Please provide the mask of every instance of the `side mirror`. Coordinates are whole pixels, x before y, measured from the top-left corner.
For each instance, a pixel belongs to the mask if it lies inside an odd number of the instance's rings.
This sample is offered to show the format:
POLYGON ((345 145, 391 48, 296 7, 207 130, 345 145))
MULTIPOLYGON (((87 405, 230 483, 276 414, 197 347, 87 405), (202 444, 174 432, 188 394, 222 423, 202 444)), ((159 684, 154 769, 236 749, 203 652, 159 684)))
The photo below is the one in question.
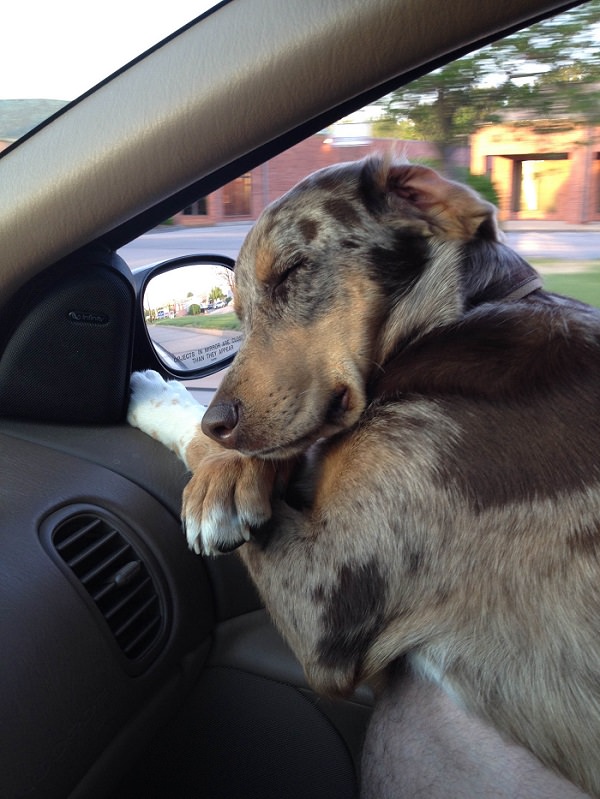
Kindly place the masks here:
POLYGON ((234 283, 233 260, 220 256, 195 255, 176 259, 156 267, 146 268, 135 274, 146 334, 156 357, 169 374, 187 379, 202 377, 229 366, 238 350, 243 337, 238 320, 233 310, 233 287, 234 283))

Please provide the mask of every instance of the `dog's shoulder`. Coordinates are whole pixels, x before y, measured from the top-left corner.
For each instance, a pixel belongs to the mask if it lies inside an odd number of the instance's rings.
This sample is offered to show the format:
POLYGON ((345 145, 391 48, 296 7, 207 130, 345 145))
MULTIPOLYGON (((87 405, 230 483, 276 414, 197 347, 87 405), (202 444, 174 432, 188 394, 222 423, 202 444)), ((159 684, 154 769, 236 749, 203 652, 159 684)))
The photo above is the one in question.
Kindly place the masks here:
POLYGON ((404 347, 385 365, 382 373, 369 389, 372 399, 392 398, 412 393, 428 396, 460 395, 468 398, 500 401, 540 392, 586 384, 591 391, 600 392, 600 311, 570 299, 540 292, 537 296, 514 303, 492 303, 480 305, 468 312, 457 322, 437 329, 404 347))
POLYGON ((497 303, 476 307, 459 322, 426 335, 397 354, 371 391, 371 402, 364 415, 364 428, 373 442, 377 436, 379 459, 383 449, 390 449, 388 471, 393 469, 394 455, 422 475, 428 473, 433 485, 453 486, 456 493, 481 509, 539 498, 554 499, 565 491, 600 490, 597 457, 600 445, 600 312, 572 301, 542 293, 536 298, 516 303, 497 303))

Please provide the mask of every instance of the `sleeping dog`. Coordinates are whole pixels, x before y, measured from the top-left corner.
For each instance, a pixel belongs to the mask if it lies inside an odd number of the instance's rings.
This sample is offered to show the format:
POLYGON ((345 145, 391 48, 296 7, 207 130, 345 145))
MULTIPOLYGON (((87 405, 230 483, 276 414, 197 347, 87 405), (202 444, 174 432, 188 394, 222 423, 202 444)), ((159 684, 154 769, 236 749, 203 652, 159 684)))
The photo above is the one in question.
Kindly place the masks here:
POLYGON ((346 696, 361 681, 385 678, 402 655, 415 670, 440 684, 456 700, 590 794, 600 797, 600 315, 588 306, 545 292, 535 271, 500 240, 494 208, 466 187, 445 179, 432 170, 379 156, 315 172, 265 210, 245 241, 236 266, 235 306, 246 340, 205 415, 183 389, 148 373, 134 376, 130 421, 178 452, 193 473, 183 497, 183 519, 190 547, 207 554, 238 549, 272 616, 297 655, 317 692, 346 696))

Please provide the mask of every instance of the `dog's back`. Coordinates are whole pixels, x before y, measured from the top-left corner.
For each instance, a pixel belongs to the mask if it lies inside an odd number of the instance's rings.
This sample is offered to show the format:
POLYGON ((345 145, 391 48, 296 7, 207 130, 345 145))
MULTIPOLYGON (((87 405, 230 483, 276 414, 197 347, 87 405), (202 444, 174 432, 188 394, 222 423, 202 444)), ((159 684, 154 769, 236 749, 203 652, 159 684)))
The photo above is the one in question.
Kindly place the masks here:
POLYGON ((405 477, 399 483, 386 469, 389 501, 398 485, 402 485, 402 499, 395 511, 403 516, 404 546, 411 550, 411 576, 396 575, 397 618, 406 620, 418 601, 421 621, 429 619, 428 640, 413 650, 413 663, 457 696, 461 702, 528 747, 541 758, 596 795, 600 795, 598 756, 600 731, 600 315, 586 306, 539 292, 516 303, 489 303, 470 311, 459 323, 432 332, 397 356, 371 390, 379 423, 386 421, 379 445, 390 452, 388 470, 405 449, 409 430, 411 452, 421 451, 419 483, 427 486, 427 497, 416 491, 407 499, 405 477))

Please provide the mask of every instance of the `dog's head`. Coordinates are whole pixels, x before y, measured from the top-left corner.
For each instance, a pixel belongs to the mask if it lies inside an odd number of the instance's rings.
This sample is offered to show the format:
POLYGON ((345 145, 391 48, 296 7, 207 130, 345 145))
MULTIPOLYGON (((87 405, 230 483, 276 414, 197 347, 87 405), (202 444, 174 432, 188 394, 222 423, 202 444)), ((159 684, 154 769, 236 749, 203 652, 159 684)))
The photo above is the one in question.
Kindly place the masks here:
POLYGON ((236 265, 235 308, 245 331, 245 341, 204 418, 203 431, 226 446, 263 457, 287 457, 302 451, 319 438, 328 437, 355 424, 365 407, 367 382, 399 344, 459 318, 472 296, 498 277, 490 267, 471 276, 465 266, 465 244, 477 241, 500 247, 494 207, 465 186, 446 180, 429 168, 372 157, 367 160, 334 166, 315 172, 266 209, 245 240, 236 265))

